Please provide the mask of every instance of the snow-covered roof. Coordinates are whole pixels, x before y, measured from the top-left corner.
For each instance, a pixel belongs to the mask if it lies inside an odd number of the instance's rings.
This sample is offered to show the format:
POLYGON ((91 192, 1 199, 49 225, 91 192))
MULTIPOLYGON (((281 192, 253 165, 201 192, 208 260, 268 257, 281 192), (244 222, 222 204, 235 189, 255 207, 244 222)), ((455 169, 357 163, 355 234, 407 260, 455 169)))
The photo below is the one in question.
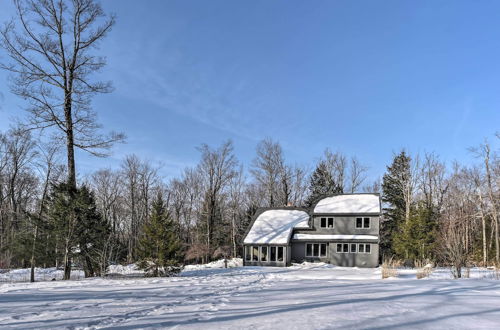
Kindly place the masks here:
POLYGON ((331 235, 311 234, 294 234, 293 239, 298 240, 377 240, 379 236, 369 235, 340 235, 342 234, 335 235, 331 235))
POLYGON ((380 213, 380 203, 379 196, 374 194, 349 194, 345 195, 340 195, 328 197, 320 200, 316 205, 314 209, 314 213, 337 213, 341 214, 354 213, 380 213))
POLYGON ((244 240, 244 244, 287 244, 291 236, 293 228, 309 228, 308 222, 309 216, 307 212, 300 210, 289 210, 282 209, 278 210, 266 210, 257 217, 244 240))

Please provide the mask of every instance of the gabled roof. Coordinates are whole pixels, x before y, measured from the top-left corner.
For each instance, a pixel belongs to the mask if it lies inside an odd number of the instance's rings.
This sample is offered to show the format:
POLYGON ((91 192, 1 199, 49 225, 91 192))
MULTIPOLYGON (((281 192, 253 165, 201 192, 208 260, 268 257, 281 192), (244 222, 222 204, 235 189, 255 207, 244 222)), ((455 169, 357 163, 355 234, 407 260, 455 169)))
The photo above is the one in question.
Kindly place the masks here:
POLYGON ((324 198, 318 201, 314 207, 313 213, 326 214, 352 214, 375 213, 380 213, 380 198, 378 194, 345 194, 341 195, 337 195, 324 198))
POLYGON ((309 228, 308 221, 310 216, 305 210, 293 209, 270 209, 264 211, 258 215, 244 240, 243 244, 288 244, 292 234, 293 228, 309 228))

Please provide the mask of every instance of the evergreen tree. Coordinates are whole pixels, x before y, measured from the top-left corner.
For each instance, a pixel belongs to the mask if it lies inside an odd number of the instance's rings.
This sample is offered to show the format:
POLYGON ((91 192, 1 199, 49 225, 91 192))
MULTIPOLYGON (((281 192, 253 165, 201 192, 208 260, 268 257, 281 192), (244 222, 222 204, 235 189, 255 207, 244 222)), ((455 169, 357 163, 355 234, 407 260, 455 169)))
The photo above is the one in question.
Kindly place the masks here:
POLYGON ((309 188, 310 194, 306 202, 306 206, 310 207, 320 198, 325 195, 338 194, 343 192, 341 186, 335 183, 333 176, 327 165, 325 161, 321 160, 318 164, 310 179, 310 183, 309 188))
POLYGON ((89 277, 101 274, 106 269, 106 256, 105 249, 110 231, 110 227, 108 223, 103 220, 97 209, 93 194, 85 187, 74 189, 67 183, 62 183, 53 187, 52 191, 48 204, 48 214, 50 221, 51 228, 55 234, 57 240, 56 245, 61 255, 55 256, 67 255, 69 259, 68 263, 77 262, 83 267, 86 277, 89 277))
POLYGON ((107 252, 108 242, 110 238, 111 230, 110 223, 106 222, 98 211, 93 193, 84 185, 82 188, 78 189, 75 201, 75 210, 78 218, 78 222, 76 228, 76 234, 79 251, 79 256, 82 264, 83 264, 86 277, 90 277, 104 273, 107 267, 107 252))
POLYGON ((387 172, 383 175, 382 192, 382 201, 388 206, 383 209, 383 219, 380 230, 380 244, 381 256, 390 256, 394 254, 393 240, 395 235, 401 231, 401 226, 405 218, 406 203, 404 197, 404 185, 410 177, 410 157, 406 155, 404 150, 400 154, 396 155, 391 165, 387 167, 387 172))
POLYGON ((143 234, 139 243, 139 253, 141 260, 138 267, 146 270, 146 274, 150 276, 168 276, 180 271, 183 258, 182 243, 178 236, 175 224, 169 215, 164 203, 161 193, 159 193, 153 203, 150 217, 143 229, 143 234))
POLYGON ((421 260, 431 258, 435 248, 437 232, 437 223, 432 209, 427 207, 422 201, 417 208, 412 208, 411 216, 408 221, 401 223, 400 230, 394 234, 393 248, 396 255, 403 258, 413 260, 421 260))

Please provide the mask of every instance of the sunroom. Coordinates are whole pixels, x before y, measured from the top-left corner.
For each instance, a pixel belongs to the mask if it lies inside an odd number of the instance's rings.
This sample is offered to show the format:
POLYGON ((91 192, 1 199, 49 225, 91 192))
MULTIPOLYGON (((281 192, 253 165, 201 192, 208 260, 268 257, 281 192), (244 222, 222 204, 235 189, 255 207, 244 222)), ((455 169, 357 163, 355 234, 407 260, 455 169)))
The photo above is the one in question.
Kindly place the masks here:
POLYGON ((282 209, 264 209, 257 215, 246 236, 243 243, 244 247, 244 265, 275 266, 285 266, 290 264, 291 256, 290 241, 294 228, 309 228, 309 215, 304 209, 290 208, 282 209))

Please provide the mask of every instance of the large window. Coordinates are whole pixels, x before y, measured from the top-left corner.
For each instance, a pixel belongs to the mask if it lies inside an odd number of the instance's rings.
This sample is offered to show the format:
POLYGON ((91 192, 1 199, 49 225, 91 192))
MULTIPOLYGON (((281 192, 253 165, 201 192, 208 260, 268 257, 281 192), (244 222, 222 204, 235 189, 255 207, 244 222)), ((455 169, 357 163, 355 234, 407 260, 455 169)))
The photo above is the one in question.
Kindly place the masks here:
POLYGON ((326 257, 327 255, 327 244, 325 243, 306 243, 306 257, 326 257))
POLYGON ((277 259, 278 257, 277 261, 282 262, 284 259, 284 248, 280 246, 281 247, 277 247, 277 259))
POLYGON ((261 246, 261 256, 260 254, 261 258, 260 261, 267 261, 267 254, 268 250, 267 246, 261 246))
POLYGON ((245 259, 246 261, 250 261, 251 259, 251 246, 245 246, 245 259))
POLYGON ((320 218, 320 227, 323 228, 333 228, 333 222, 334 218, 328 217, 330 218, 322 217, 324 218, 320 218))
POLYGON ((276 248, 275 246, 271 246, 270 249, 270 261, 275 262, 276 260, 276 248))
POLYGON ((245 261, 276 262, 284 262, 284 255, 285 251, 283 246, 245 246, 245 261))
POLYGON ((370 228, 370 222, 371 222, 369 217, 362 218, 360 217, 358 218, 356 218, 356 228, 359 229, 366 229, 370 228))
POLYGON ((252 249, 252 261, 259 261, 259 250, 258 246, 253 246, 252 249))

